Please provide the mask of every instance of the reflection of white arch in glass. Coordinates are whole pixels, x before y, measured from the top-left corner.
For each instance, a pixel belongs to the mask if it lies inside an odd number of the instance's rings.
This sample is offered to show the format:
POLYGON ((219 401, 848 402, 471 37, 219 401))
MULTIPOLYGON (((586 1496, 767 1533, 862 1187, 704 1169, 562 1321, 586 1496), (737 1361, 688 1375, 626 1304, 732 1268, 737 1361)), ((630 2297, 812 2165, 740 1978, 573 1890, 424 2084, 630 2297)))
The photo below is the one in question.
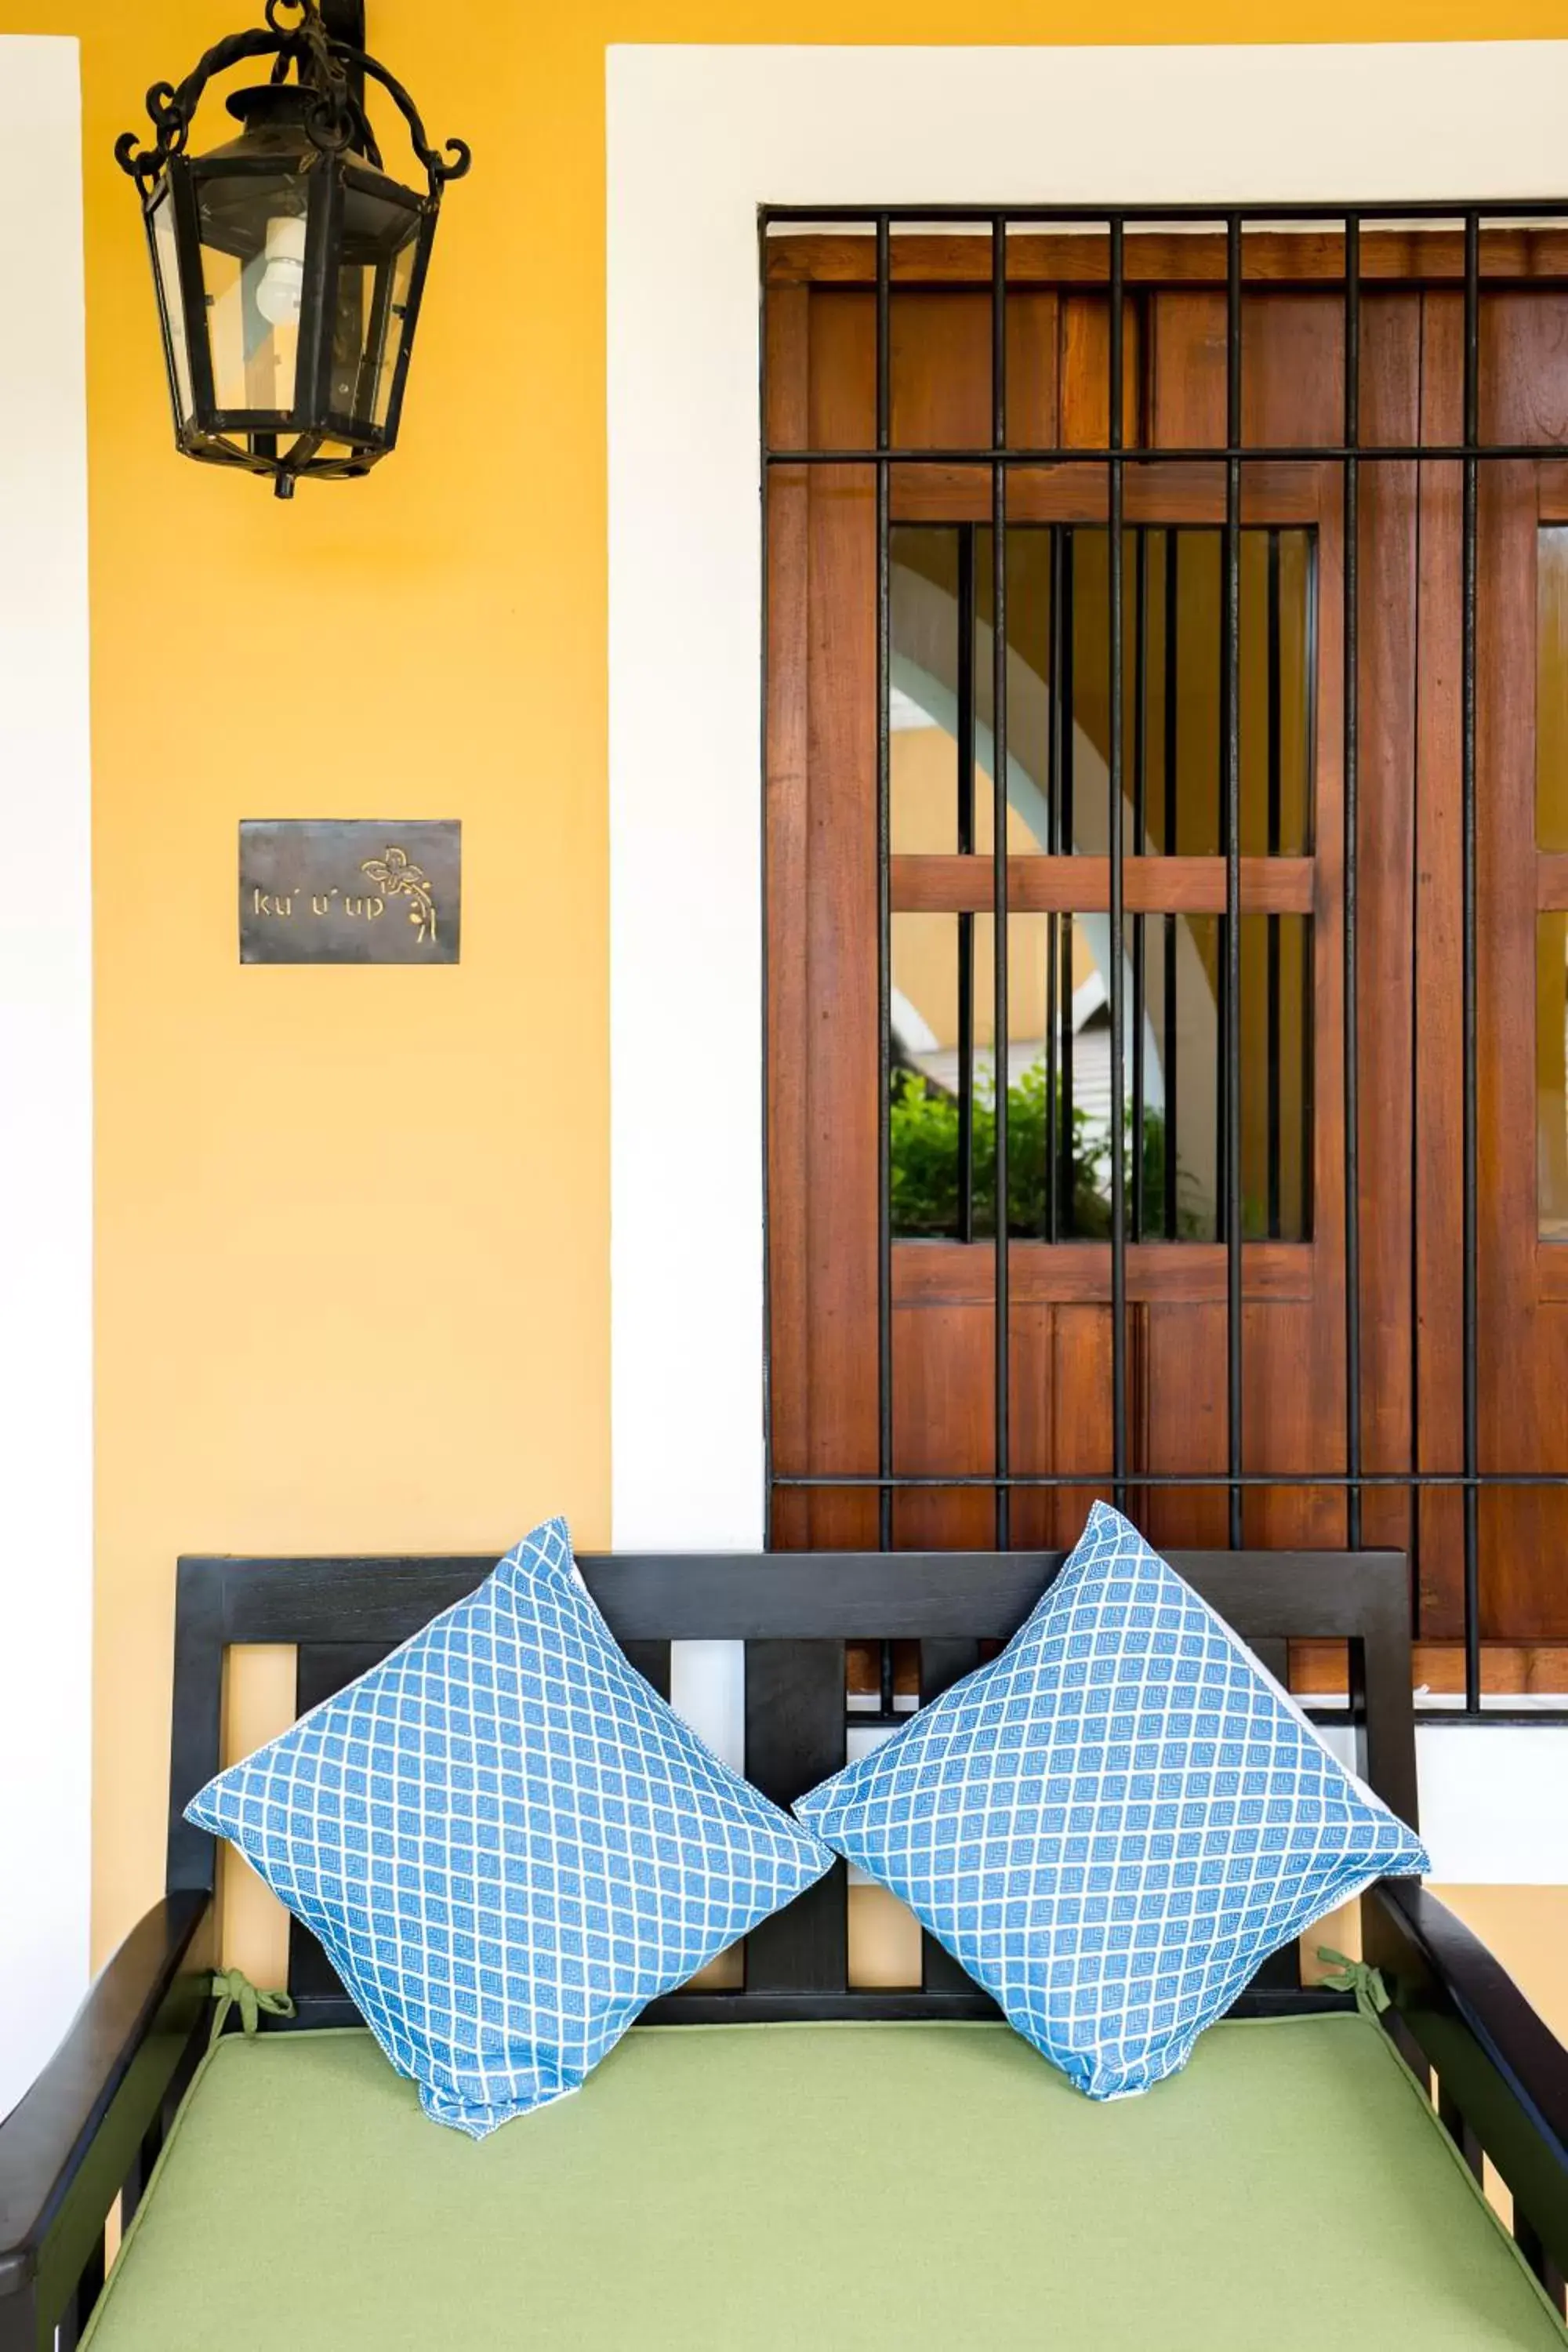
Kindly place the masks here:
POLYGON ((940 1049, 940 1040, 919 1009, 904 992, 895 986, 890 989, 890 1024, 895 1044, 906 1053, 910 1055, 930 1054, 940 1049))
MULTIPOLYGON (((903 564, 891 565, 890 684, 955 740, 958 727, 956 599, 938 583, 903 564)), ((1180 1021, 1178 1034, 1183 1097, 1183 1164, 1203 1194, 1211 1195, 1215 1180, 1218 1059, 1212 1028, 1206 1036, 1190 1021, 1180 1021)), ((1011 748, 1014 739, 1037 743, 1049 740, 1051 690, 1016 647, 1008 648, 1007 710, 1018 721, 1016 738, 1011 728, 1007 765, 1007 803, 1043 847, 1048 840, 1048 804, 1045 789, 1011 748)), ((1087 789, 1075 802, 1073 847, 1089 855, 1105 855, 1108 848, 1109 780, 1107 763, 1097 744, 1074 722, 1074 773, 1087 789)), ((1213 988, 1188 927, 1177 929, 1178 1004, 1214 1004, 1213 988)), ((1144 1024, 1144 1091, 1148 1108, 1163 1108, 1164 1085, 1160 1034, 1146 1013, 1144 1024)), ((1078 916, 1090 955, 1103 977, 1110 962, 1110 919, 1101 913, 1078 916)), ((974 659, 977 677, 990 678, 994 658, 992 631, 977 618, 974 659)), ((992 729, 976 717, 976 765, 991 773, 995 751, 992 729)), ((1130 966, 1125 974, 1128 1003, 1132 995, 1130 966)))

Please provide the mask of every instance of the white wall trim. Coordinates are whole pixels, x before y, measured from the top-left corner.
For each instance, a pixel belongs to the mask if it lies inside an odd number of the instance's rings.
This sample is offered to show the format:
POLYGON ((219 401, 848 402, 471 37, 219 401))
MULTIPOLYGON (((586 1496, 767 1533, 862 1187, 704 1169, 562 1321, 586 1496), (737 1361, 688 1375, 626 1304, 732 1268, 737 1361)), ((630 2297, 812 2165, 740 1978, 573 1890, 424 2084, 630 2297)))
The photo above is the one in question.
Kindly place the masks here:
POLYGON ((0 950, 0 1488, 5 1507, 0 1571, 0 2116, 13 2104, 82 1997, 89 1950, 92 1598, 92 1233, 91 854, 89 767, 86 436, 79 76, 75 39, 0 37, 0 131, 23 202, 0 211, 0 829, 6 866, 0 950))
MULTIPOLYGON (((760 203, 1309 201, 1553 194, 1563 176, 1562 123, 1568 111, 1568 42, 1163 48, 613 47, 607 58, 613 1521, 619 1545, 756 1546, 763 1525, 759 476, 756 210, 760 203)), ((1447 1729, 1423 1738, 1423 1767, 1441 1741, 1443 1805, 1459 1777, 1501 1771, 1503 1732, 1447 1729)), ((1562 1769, 1521 1778, 1531 1820, 1568 1816, 1562 1769)))
POLYGON ((1568 1729, 1516 1726, 1462 1727, 1455 1725, 1417 1730, 1417 1768, 1423 1829, 1436 1881, 1457 1885, 1538 1884, 1568 1886, 1568 1729))

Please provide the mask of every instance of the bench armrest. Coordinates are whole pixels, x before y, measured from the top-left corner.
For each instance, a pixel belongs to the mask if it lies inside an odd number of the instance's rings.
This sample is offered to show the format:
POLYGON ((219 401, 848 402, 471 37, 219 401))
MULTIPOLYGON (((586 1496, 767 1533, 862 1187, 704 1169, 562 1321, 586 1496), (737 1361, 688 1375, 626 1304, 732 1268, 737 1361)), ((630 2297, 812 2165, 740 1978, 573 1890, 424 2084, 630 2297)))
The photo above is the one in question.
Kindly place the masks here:
POLYGON ((57 2051, 12 2113, 0 2123, 0 2352, 31 2345, 53 2326, 93 2259, 110 2208, 123 2186, 139 2194, 138 2166, 145 2142, 159 2136, 166 2100, 194 2062, 207 2013, 209 1894, 197 1890, 173 1894, 149 1911, 100 1972, 57 2051))
POLYGON ((1510 2189, 1515 2201, 1515 2235, 1555 2296, 1568 2265, 1568 2053, 1492 1953, 1444 1904, 1416 1882, 1384 1880, 1372 1888, 1363 1906, 1364 1956, 1383 1970, 1399 2020, 1438 2079, 1442 2117, 1478 2174, 1483 2150, 1510 2189))

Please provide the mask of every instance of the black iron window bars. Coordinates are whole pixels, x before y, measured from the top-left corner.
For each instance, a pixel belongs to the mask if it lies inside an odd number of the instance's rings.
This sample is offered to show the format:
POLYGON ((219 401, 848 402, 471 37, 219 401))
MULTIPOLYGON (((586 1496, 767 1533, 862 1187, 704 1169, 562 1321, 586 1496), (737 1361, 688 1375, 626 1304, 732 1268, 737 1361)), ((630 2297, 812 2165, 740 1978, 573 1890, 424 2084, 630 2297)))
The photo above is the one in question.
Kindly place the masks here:
MULTIPOLYGON (((1551 445, 1481 441, 1479 425, 1481 223, 1568 224, 1568 201, 1215 207, 763 206, 759 223, 763 284, 773 231, 848 230, 875 237, 876 391, 872 447, 772 446, 762 383, 764 467, 862 466, 874 469, 877 533, 877 801, 879 1028, 879 1464, 875 1473, 796 1475, 766 1463, 770 1524, 774 1494, 781 1488, 875 1489, 881 1544, 893 1546, 893 1498, 900 1490, 982 1488, 994 1494, 998 1549, 1011 1540, 1011 1496, 1019 1488, 1224 1488, 1228 1497, 1229 1545, 1243 1545, 1243 1496, 1247 1488, 1342 1490, 1347 1503, 1346 1543, 1363 1544, 1363 1498, 1371 1488, 1463 1491, 1465 1696, 1437 1719, 1510 1720, 1507 1709, 1483 1708, 1479 1590, 1479 1495, 1486 1488, 1568 1486, 1568 1469, 1488 1472, 1480 1465, 1478 1336, 1477 580, 1479 469, 1483 461, 1542 459, 1551 445), (891 1063, 891 468, 988 464, 992 478, 994 992, 996 1066, 1003 1071, 1008 1034, 1007 509, 1009 476, 1018 467, 1092 465, 1108 477, 1110 1188, 1112 1460, 1100 1473, 1017 1473, 1011 1464, 1010 1410, 1008 1085, 995 1083, 994 1466, 989 1474, 898 1473, 893 1463, 892 1232, 888 1106, 891 1063), (1249 1473, 1244 1466, 1240 725, 1242 485, 1244 465, 1306 458, 1339 465, 1344 491, 1342 821, 1345 1395, 1343 1469, 1249 1473), (1372 1473, 1363 1467, 1357 911, 1361 468, 1364 464, 1449 461, 1461 467, 1462 1468, 1372 1473), (1127 1108, 1123 756, 1125 479, 1128 463, 1224 462, 1221 695, 1225 918, 1220 980, 1220 1230, 1226 1251, 1227 1466, 1220 1473, 1134 1471, 1129 1465, 1127 1247, 1142 1219, 1141 1182, 1129 1215, 1125 1159, 1127 1108), (1363 445, 1361 429, 1362 232, 1368 224, 1462 229, 1463 437, 1363 445), (1125 239, 1130 227, 1223 231, 1225 244, 1226 444, 1128 449, 1125 434, 1125 239), (1008 442, 1007 234, 1025 227, 1095 234, 1108 241, 1108 438, 1100 446, 1024 446, 1008 442), (1342 440, 1307 446, 1244 441, 1242 333, 1245 232, 1312 228, 1342 238, 1344 359, 1342 440), (985 236, 990 241, 991 377, 990 447, 894 446, 891 436, 892 234, 899 229, 985 236)), ((960 845, 973 848, 974 766, 973 736, 960 747, 960 845)), ((1070 948, 1051 969, 1053 1052, 1057 994, 1071 988, 1070 948)), ((1134 1117, 1142 1118, 1142 1020, 1134 1040, 1134 1117)), ((890 1660, 882 1664, 882 1715, 893 1717, 890 1660)), ((1059 629, 1065 583, 1053 580, 1053 628, 1059 629)), ((1142 973, 1142 925, 1134 927, 1135 983, 1142 973)), ((1532 1710, 1530 1722, 1568 1719, 1568 1710, 1532 1710)))

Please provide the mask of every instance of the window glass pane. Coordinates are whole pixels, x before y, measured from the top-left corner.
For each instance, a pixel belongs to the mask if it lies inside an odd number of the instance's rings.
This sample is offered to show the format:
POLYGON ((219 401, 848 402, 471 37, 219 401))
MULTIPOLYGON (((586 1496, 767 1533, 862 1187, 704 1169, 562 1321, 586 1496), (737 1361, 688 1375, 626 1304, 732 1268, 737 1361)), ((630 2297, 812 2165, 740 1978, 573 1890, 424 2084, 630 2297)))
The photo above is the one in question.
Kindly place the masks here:
MULTIPOLYGON (((1064 721, 1057 755, 1060 831, 1057 846, 1104 856, 1109 846, 1109 775, 1110 732, 1110 535, 1102 527, 1076 526, 1061 529, 1061 593, 1064 609, 1058 642, 1064 721)), ((1132 719, 1136 675, 1136 534, 1124 532, 1122 574, 1123 702, 1123 791, 1130 806, 1133 803, 1132 719)), ((1131 824, 1125 831, 1129 854, 1137 848, 1131 824)))
POLYGON ((1245 915, 1242 919, 1241 1088, 1242 1110, 1242 1226, 1245 1239, 1303 1240, 1310 1234, 1311 1067, 1310 919, 1304 916, 1245 915))
MULTIPOLYGON (((1141 1200, 1142 1234, 1147 1239, 1223 1240, 1224 1105, 1221 1077, 1225 1033, 1224 918, 1151 916, 1133 919, 1133 939, 1142 933, 1145 1008, 1142 1024, 1143 1164, 1140 1181, 1129 1167, 1128 1197, 1141 1200)), ((1240 1076, 1242 1230, 1245 1241, 1303 1241, 1310 1237, 1312 1123, 1311 925, 1310 917, 1247 915, 1241 919, 1240 1076)), ((1136 1050, 1130 988, 1129 1055, 1136 1050)))
MULTIPOLYGON (((988 915, 897 914, 892 922, 891 1223, 897 1239, 984 1239, 995 1234, 995 1093, 994 925, 988 915)), ((1107 916, 1012 915, 1008 970, 1009 1233, 1023 1240, 1108 1240, 1110 1232, 1111 1089, 1107 916)), ((1219 916, 1145 916, 1129 921, 1123 1091, 1129 1239, 1222 1241, 1224 920, 1219 916)), ((1243 1238, 1303 1241, 1311 1236, 1312 1066, 1310 918, 1255 916, 1242 918, 1241 1080, 1243 1238)), ((1558 1106, 1562 1100, 1562 958, 1559 945, 1558 1106)))
POLYGON ((1142 1231, 1146 1239, 1214 1241, 1218 1231, 1219 986, 1223 924, 1218 917, 1156 915, 1133 919, 1133 933, 1142 935, 1146 1003, 1142 1020, 1142 1169, 1130 1175, 1129 1197, 1141 1203, 1142 1231))
MULTIPOLYGON (((898 854, 992 853, 994 542, 988 525, 896 526, 891 532, 891 822, 898 854)), ((1110 688, 1109 540, 1103 527, 1018 524, 1007 531, 1009 850, 1048 850, 1105 854, 1109 841, 1110 688)), ((1128 854, 1215 856, 1223 849, 1223 535, 1216 528, 1146 526, 1126 532, 1123 563, 1123 768, 1128 854)), ((1242 533, 1240 699, 1242 846, 1248 855, 1310 853, 1315 637, 1314 540, 1307 530, 1251 526, 1242 533)))
POLYGON ((1568 525, 1543 527, 1538 534, 1537 736, 1537 846, 1549 851, 1568 850, 1568 525))
POLYGON ((973 1053, 961 1053, 959 917, 901 913, 891 919, 890 1191, 892 1232, 897 1238, 960 1238, 966 1159, 960 1132, 960 1101, 973 1080, 973 1053))
MULTIPOLYGON (((1221 658, 1222 549, 1220 533, 1210 529, 1166 532, 1161 597, 1149 614, 1149 636, 1162 645, 1164 657, 1157 730, 1165 754, 1161 835, 1146 841, 1145 847, 1186 856, 1216 854, 1221 849, 1221 658)), ((1152 736, 1155 715, 1151 711, 1145 724, 1152 736)))
MULTIPOLYGON (((1052 661, 1053 568, 1059 534, 1047 526, 1016 525, 1006 531, 1008 845, 1012 856, 1052 848, 1052 661)), ((976 805, 975 849, 989 856, 994 851, 994 535, 988 526, 974 531, 976 635, 974 686, 978 752, 985 782, 976 805)))
MULTIPOLYGON (((1279 575, 1277 613, 1279 641, 1276 672, 1279 735, 1279 813, 1278 835, 1268 845, 1279 855, 1309 855, 1313 848, 1312 798, 1317 646, 1316 541, 1305 530, 1281 530, 1269 534, 1278 546, 1279 575)), ((1256 623, 1243 608, 1243 661, 1256 635, 1256 623)))
POLYGON ((1310 772, 1311 752, 1311 540, 1302 530, 1247 529, 1241 534, 1240 597, 1240 683, 1242 850, 1247 855, 1305 855, 1309 849, 1310 772))
POLYGON ((1568 1242, 1568 914, 1549 911, 1537 919, 1536 1034, 1539 1232, 1542 1239, 1568 1242))
POLYGON ((952 854, 959 848, 960 575, 973 533, 958 528, 895 526, 889 532, 890 583, 889 788, 891 848, 894 854, 952 854))
MULTIPOLYGON (((976 1239, 995 1234, 996 1093, 994 925, 991 916, 896 914, 892 922, 892 1069, 889 1109, 892 1226, 898 1238, 976 1239)), ((1047 960, 1054 926, 1045 916, 1014 916, 1008 925, 1009 1231, 1024 1238, 1044 1238, 1048 1229, 1053 1167, 1049 1151, 1059 1137, 1048 1115, 1047 1011, 1054 998, 1047 960)), ((1084 1149, 1079 1151, 1079 1178, 1085 1181, 1084 1149)))
MULTIPOLYGON (((986 526, 895 526, 890 534, 890 820, 894 854, 994 854, 994 539, 986 526)), ((1009 748, 1009 850, 1016 856, 1047 846, 1051 531, 1026 527, 1008 532, 1009 748)))
MULTIPOLYGON (((994 1048, 994 930, 990 915, 897 915, 893 919, 893 1053, 891 1056, 891 1203, 897 1240, 984 1240, 996 1231, 996 1052, 994 1048)), ((1111 1186, 1112 1060, 1110 1056, 1110 919, 1080 915, 1011 915, 1008 925, 1008 1232, 1017 1240, 1108 1240, 1111 1186)), ((1223 1241, 1225 922, 1215 915, 1139 915, 1129 921, 1123 1119, 1130 1240, 1223 1241)), ((1245 915, 1241 919, 1241 1231, 1247 1241, 1306 1242, 1311 1234, 1311 921, 1303 915, 1245 915)))
MULTIPOLYGON (((1142 845, 1147 854, 1214 855, 1222 850, 1224 804, 1222 650, 1224 536, 1216 528, 1146 529, 1140 612, 1141 677, 1128 701, 1142 719, 1125 756, 1136 811, 1142 773, 1142 845)), ((1244 854, 1300 856, 1310 852, 1316 596, 1313 535, 1303 530, 1248 526, 1240 540, 1240 631, 1241 845, 1244 854)))

